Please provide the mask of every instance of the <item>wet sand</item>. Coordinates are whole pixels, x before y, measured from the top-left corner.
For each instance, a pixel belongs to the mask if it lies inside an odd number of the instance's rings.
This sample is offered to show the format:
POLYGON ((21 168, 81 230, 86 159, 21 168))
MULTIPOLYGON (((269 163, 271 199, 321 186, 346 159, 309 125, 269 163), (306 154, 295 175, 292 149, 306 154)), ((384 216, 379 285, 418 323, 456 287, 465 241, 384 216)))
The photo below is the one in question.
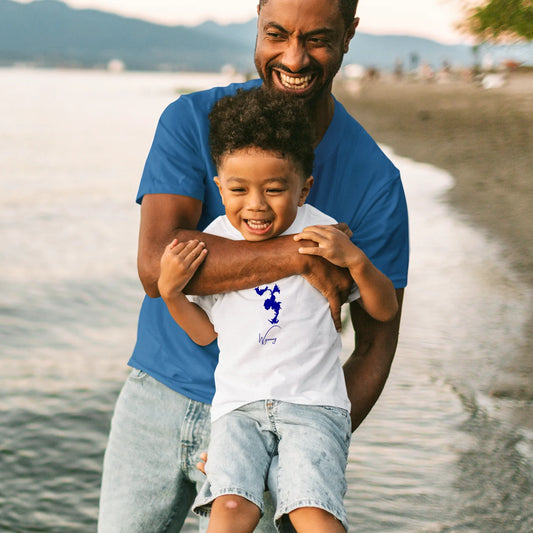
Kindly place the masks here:
MULTIPOLYGON (((513 269, 524 282, 533 288, 533 72, 515 72, 510 74, 504 87, 496 89, 484 89, 475 84, 461 80, 441 82, 426 82, 410 80, 380 79, 360 83, 338 82, 334 93, 377 141, 394 149, 395 153, 445 169, 455 178, 455 185, 446 198, 463 219, 483 229, 489 237, 499 241, 513 269)), ((521 350, 511 357, 502 346, 502 372, 492 391, 493 396, 533 402, 533 314, 528 319, 521 350)))

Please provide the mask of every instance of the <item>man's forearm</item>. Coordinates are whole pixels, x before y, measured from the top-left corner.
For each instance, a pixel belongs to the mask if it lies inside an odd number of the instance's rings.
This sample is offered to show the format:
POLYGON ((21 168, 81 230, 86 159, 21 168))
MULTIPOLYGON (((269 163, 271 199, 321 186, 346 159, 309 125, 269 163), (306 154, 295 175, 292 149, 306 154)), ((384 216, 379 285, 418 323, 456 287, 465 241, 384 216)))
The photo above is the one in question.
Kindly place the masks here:
POLYGON ((304 274, 309 267, 310 259, 298 253, 298 249, 301 244, 294 241, 291 235, 259 242, 234 241, 196 231, 180 230, 177 236, 178 240, 185 240, 196 239, 204 241, 208 250, 208 254, 206 259, 185 289, 186 293, 199 295, 214 294, 250 288, 296 274, 304 274))
POLYGON ((397 316, 391 321, 385 323, 374 320, 363 310, 359 308, 357 303, 353 303, 351 309, 352 321, 356 334, 356 348, 344 366, 344 371, 348 393, 351 403, 352 430, 355 431, 369 413, 379 397, 384 387, 390 371, 397 344, 403 296, 403 289, 398 289, 397 293, 399 309, 397 316))

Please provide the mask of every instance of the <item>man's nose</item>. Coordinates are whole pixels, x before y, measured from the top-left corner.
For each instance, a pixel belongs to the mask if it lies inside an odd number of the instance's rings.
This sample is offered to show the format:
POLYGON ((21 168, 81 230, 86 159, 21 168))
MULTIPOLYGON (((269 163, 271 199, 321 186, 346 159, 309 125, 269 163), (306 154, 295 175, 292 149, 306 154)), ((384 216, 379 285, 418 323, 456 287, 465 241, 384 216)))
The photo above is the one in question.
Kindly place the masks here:
POLYGON ((304 42, 300 38, 294 37, 287 42, 287 46, 282 59, 283 65, 288 68, 291 72, 296 73, 309 66, 310 59, 304 42))

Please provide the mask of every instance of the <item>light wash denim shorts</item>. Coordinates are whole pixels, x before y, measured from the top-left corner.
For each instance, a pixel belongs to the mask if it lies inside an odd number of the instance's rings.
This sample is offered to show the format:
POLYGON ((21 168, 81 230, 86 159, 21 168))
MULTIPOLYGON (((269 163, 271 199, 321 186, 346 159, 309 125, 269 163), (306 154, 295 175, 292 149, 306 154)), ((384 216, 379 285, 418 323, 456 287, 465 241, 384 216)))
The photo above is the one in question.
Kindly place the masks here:
POLYGON ((206 470, 207 478, 192 507, 199 516, 209 515, 211 504, 216 497, 229 494, 240 495, 257 505, 263 514, 263 495, 268 481, 276 504, 275 521, 280 531, 287 514, 300 507, 314 507, 324 509, 340 520, 347 530, 347 519, 343 501, 346 490, 345 472, 351 433, 350 417, 346 410, 332 407, 295 404, 273 400, 263 400, 248 404, 216 420, 212 425, 206 470), (269 477, 269 470, 272 460, 277 455, 277 472, 269 477))

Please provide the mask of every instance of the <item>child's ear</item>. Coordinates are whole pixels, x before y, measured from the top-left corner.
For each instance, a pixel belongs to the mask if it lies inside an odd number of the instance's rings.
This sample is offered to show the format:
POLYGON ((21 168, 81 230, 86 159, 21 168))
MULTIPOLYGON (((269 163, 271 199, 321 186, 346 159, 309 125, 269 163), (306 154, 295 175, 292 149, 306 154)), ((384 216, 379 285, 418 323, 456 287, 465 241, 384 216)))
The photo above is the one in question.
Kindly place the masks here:
POLYGON ((213 179, 219 190, 219 194, 220 193, 223 205, 225 205, 224 202, 224 197, 222 193, 222 190, 220 180, 218 176, 215 176, 213 179))
POLYGON ((302 187, 298 204, 298 206, 302 206, 304 204, 307 197, 313 184, 314 180, 313 176, 309 176, 305 181, 302 187))

